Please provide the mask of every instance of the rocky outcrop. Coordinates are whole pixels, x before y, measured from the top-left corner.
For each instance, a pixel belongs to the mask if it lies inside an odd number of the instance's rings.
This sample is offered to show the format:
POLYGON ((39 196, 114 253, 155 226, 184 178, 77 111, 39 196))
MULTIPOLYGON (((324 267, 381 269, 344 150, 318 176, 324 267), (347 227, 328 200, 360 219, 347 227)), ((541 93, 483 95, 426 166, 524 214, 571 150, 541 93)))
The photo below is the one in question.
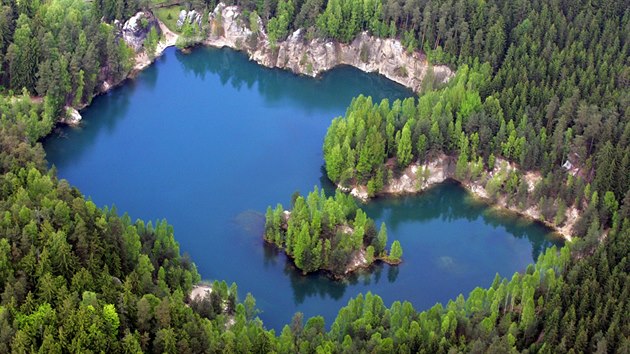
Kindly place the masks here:
POLYGON ((196 24, 201 30, 202 24, 202 15, 195 10, 188 11, 184 10, 181 10, 179 14, 178 19, 176 25, 178 30, 182 28, 185 23, 192 24, 196 24))
POLYGON ((65 116, 60 119, 59 122, 63 124, 66 124, 72 126, 77 126, 81 123, 82 117, 78 110, 72 107, 66 105, 65 110, 65 116))
MULTIPOLYGON (((457 180, 470 192, 477 197, 486 200, 491 200, 492 204, 500 208, 509 210, 526 217, 543 223, 569 241, 572 239, 572 230, 579 217, 579 211, 574 207, 568 208, 565 213, 565 221, 560 225, 556 225, 546 220, 536 204, 523 209, 509 202, 507 197, 502 195, 492 198, 486 187, 487 181, 498 175, 506 176, 508 172, 518 169, 516 165, 498 157, 492 170, 484 173, 479 179, 461 181, 457 178, 455 173, 456 159, 442 154, 424 164, 414 163, 407 167, 400 175, 390 180, 378 194, 383 195, 406 195, 421 192, 437 184, 442 183, 448 179, 457 180)), ((340 189, 351 194, 361 201, 366 202, 371 198, 365 185, 343 186, 337 185, 340 189)), ((527 183, 529 193, 533 192, 535 186, 542 178, 539 173, 531 172, 524 173, 523 177, 527 183)))
POLYGON ((218 47, 227 47, 246 51, 251 59, 265 66, 287 69, 297 73, 314 77, 338 65, 349 65, 366 72, 376 72, 415 91, 419 90, 426 75, 431 71, 436 81, 445 82, 455 74, 447 66, 431 66, 420 52, 409 53, 398 40, 377 38, 365 32, 361 33, 349 45, 319 38, 308 40, 305 35, 305 31, 301 29, 294 32, 285 40, 274 45, 270 42, 259 18, 259 30, 255 34, 248 28, 249 18, 244 19, 238 7, 225 5, 221 2, 209 16, 211 32, 206 44, 218 47))
POLYGON ((156 28, 159 35, 161 32, 157 19, 149 12, 138 12, 123 24, 121 31, 121 35, 124 41, 137 52, 141 50, 148 34, 152 28, 156 28))

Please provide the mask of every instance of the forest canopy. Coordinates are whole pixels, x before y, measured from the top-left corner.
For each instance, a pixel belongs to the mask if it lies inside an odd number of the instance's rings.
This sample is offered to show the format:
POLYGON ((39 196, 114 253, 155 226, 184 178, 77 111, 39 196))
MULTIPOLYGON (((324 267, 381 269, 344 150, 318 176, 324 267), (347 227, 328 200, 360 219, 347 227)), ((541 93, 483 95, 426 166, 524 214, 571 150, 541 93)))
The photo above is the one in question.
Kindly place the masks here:
MULTIPOLYGON (((0 7, 0 115, 0 352, 163 352, 167 353, 230 352, 450 352, 630 352, 630 265, 627 254, 630 247, 630 62, 630 4, 623 0, 568 1, 360 0, 239 0, 238 6, 261 16, 270 36, 280 41, 297 28, 304 28, 311 37, 320 36, 347 43, 364 30, 376 36, 398 38, 409 51, 421 49, 431 63, 458 67, 458 76, 445 88, 427 91, 415 100, 375 103, 364 97, 355 99, 344 119, 335 120, 324 145, 329 177, 338 183, 353 179, 377 189, 389 173, 380 167, 394 157, 398 169, 442 151, 487 169, 500 156, 518 164, 524 170, 538 170, 544 178, 530 201, 557 208, 570 205, 579 207, 583 216, 574 233, 589 241, 548 250, 524 272, 509 279, 496 278, 488 289, 478 288, 443 305, 418 313, 409 302, 395 302, 388 307, 377 294, 360 295, 342 308, 328 331, 322 317, 306 319, 299 313, 278 333, 264 327, 251 294, 240 300, 237 286, 215 281, 211 294, 198 300, 186 298, 200 278, 192 261, 180 252, 173 228, 164 221, 134 221, 114 208, 99 208, 47 168, 39 140, 50 132, 65 105, 78 107, 89 104, 103 81, 117 82, 128 75, 133 53, 114 32, 113 20, 123 20, 149 4, 116 0, 90 1, 72 0, 4 1, 0 7), (573 178, 561 167, 568 160, 580 170, 573 178)), ((519 174, 500 184, 501 191, 519 197, 519 174)), ((193 7, 212 9, 213 2, 193 1, 193 7)), ((307 196, 297 214, 323 209, 309 209, 307 196)), ((356 212, 343 216, 356 223, 356 212)), ((281 239, 274 224, 273 241, 281 239)))
POLYGON ((365 214, 357 205, 353 197, 337 190, 333 197, 327 197, 324 190, 316 188, 305 197, 296 194, 290 211, 285 211, 281 203, 274 209, 269 206, 266 213, 265 240, 281 248, 294 259, 295 264, 304 274, 320 270, 326 270, 338 277, 344 275, 358 267, 367 267, 379 258, 393 264, 400 262, 402 251, 399 242, 392 246, 392 253, 388 256, 386 248, 387 244, 387 232, 384 222, 377 231, 374 221, 365 214))

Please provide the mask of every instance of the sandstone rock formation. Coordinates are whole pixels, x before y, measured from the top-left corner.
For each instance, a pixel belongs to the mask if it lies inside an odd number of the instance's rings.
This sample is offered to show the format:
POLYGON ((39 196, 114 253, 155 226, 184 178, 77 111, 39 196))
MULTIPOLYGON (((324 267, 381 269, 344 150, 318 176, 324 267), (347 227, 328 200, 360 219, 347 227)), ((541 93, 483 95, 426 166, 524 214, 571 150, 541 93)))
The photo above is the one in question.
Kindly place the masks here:
POLYGON ((60 119, 60 123, 66 124, 72 126, 77 126, 81 123, 82 117, 78 110, 72 107, 66 105, 65 109, 66 113, 65 116, 60 119))
POLYGON ((301 29, 289 35, 287 39, 274 45, 270 43, 260 20, 258 33, 254 33, 248 28, 249 18, 243 18, 239 8, 220 3, 209 16, 211 31, 207 44, 218 47, 225 46, 246 51, 252 59, 264 66, 288 69, 296 73, 315 77, 321 73, 339 65, 350 65, 366 72, 377 72, 415 91, 419 90, 428 72, 432 71, 436 82, 445 82, 455 74, 446 66, 431 66, 420 52, 408 53, 398 40, 377 38, 364 31, 348 45, 320 38, 308 40, 301 29))
POLYGON ((123 24, 121 34, 124 41, 137 52, 141 50, 148 33, 154 27, 160 34, 160 27, 155 17, 150 12, 138 12, 123 24))
POLYGON ((196 11, 194 10, 189 11, 183 10, 181 10, 176 25, 178 30, 182 28, 185 23, 194 24, 196 24, 200 29, 202 26, 202 15, 196 11))

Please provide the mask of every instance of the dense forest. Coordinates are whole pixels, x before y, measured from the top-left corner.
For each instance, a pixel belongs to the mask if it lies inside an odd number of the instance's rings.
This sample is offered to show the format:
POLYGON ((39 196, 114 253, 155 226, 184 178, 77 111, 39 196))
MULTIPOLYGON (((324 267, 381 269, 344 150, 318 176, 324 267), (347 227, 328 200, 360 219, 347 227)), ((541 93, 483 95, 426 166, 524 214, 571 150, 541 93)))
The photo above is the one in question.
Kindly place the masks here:
MULTIPOLYGON (((561 166, 550 166, 548 173, 531 188, 525 174, 526 170, 542 168, 537 161, 545 161, 545 152, 558 148, 542 133, 533 141, 521 136, 529 123, 525 115, 519 122, 505 120, 499 102, 491 96, 481 101, 479 91, 487 82, 489 67, 471 70, 464 64, 447 87, 421 95, 418 99, 410 98, 390 104, 387 99, 375 105, 370 98, 360 96, 352 101, 345 117, 333 120, 324 141, 324 153, 328 178, 343 186, 365 185, 370 196, 375 194, 411 164, 422 169, 426 162, 445 154, 456 160, 454 177, 463 182, 476 181, 484 187, 490 199, 505 197, 508 205, 523 210, 533 207, 540 211, 541 219, 559 227, 565 222, 568 207, 582 211, 583 217, 575 226, 574 234, 585 237, 592 243, 597 241, 603 230, 612 227, 618 228, 620 221, 627 216, 627 211, 616 197, 615 191, 625 188, 623 179, 612 179, 608 182, 611 189, 599 192, 593 188, 601 187, 600 172, 592 179, 582 171, 573 170, 569 173, 561 166), (499 158, 512 160, 521 168, 496 172, 495 166, 499 158), (495 120, 495 124, 486 124, 495 120)), ((418 171, 416 185, 421 185, 428 171, 418 171)))
POLYGON ((320 270, 327 270, 335 276, 342 276, 358 267, 366 267, 378 259, 394 264, 401 262, 402 249, 398 241, 393 242, 389 256, 386 251, 387 241, 387 231, 384 223, 377 232, 375 223, 357 205, 353 197, 337 190, 333 197, 327 197, 324 191, 315 187, 314 191, 310 192, 306 198, 300 195, 294 195, 291 211, 286 211, 280 203, 274 210, 269 206, 266 213, 265 240, 281 248, 293 259, 295 264, 304 274, 320 270))
MULTIPOLYGON (((474 178, 476 169, 491 169, 494 159, 502 157, 543 175, 542 183, 527 200, 553 211, 572 205, 581 209, 582 220, 573 231, 587 240, 545 252, 525 273, 494 281, 488 289, 477 288, 468 295, 419 313, 408 303, 395 302, 388 309, 378 295, 360 295, 341 310, 328 331, 321 316, 305 320, 299 312, 279 334, 264 328, 250 294, 240 303, 237 286, 215 281, 211 294, 202 299, 187 299, 199 276, 191 260, 181 255, 172 228, 165 222, 136 222, 112 209, 100 209, 46 167, 45 154, 38 140, 49 133, 66 104, 78 107, 89 103, 103 81, 118 81, 128 74, 133 53, 115 33, 113 19, 126 20, 147 3, 115 0, 85 2, 80 0, 6 1, 0 6, 0 113, 0 352, 157 352, 174 353, 227 352, 461 352, 630 353, 630 259, 630 122, 628 109, 630 98, 630 2, 621 0, 570 1, 358 0, 257 1, 239 0, 237 5, 261 15, 270 35, 280 40, 292 30, 305 27, 310 36, 321 36, 347 42, 363 29, 382 37, 398 37, 409 50, 422 49, 432 63, 445 63, 459 68, 457 77, 446 87, 433 91, 429 84, 422 97, 401 102, 375 104, 365 97, 354 100, 345 118, 334 121, 324 146, 329 175, 334 181, 359 181, 378 191, 388 179, 385 162, 394 161, 392 172, 441 152, 458 157, 465 178, 474 178), (561 167, 568 160, 576 167, 575 177, 561 167)), ((509 194, 518 202, 521 174, 497 184, 497 191, 509 194)), ((310 209, 308 198, 299 197, 293 207, 322 213, 320 233, 327 227, 320 206, 310 209)), ((363 243, 377 250, 379 236, 372 224, 372 241, 363 243)), ((213 2, 193 2, 193 6, 212 8, 213 2)), ((318 205, 330 200, 317 193, 318 205)))
POLYGON ((0 61, 2 65, 0 73, 0 84, 7 89, 20 93, 24 90, 28 94, 43 98, 44 111, 38 116, 45 121, 55 120, 64 113, 62 109, 65 104, 78 107, 89 103, 103 81, 117 82, 126 77, 133 64, 133 52, 116 33, 114 25, 100 20, 123 19, 134 14, 137 9, 137 4, 123 1, 91 2, 76 0, 53 0, 49 1, 4 1, 0 15, 0 61))

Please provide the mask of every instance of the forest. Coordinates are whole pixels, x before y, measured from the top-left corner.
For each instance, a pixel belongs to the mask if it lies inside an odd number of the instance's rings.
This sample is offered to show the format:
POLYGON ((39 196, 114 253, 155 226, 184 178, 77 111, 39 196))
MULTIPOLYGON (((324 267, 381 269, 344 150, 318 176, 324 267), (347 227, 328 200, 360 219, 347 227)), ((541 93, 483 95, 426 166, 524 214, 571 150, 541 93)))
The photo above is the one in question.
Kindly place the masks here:
MULTIPOLYGON (((371 184, 375 194, 389 178, 383 163, 393 158, 395 170, 441 152, 461 158, 465 178, 474 178, 474 166, 488 169, 499 156, 518 164, 522 171, 540 171, 544 181, 525 202, 541 204, 552 211, 573 205, 583 214, 573 233, 581 238, 561 249, 550 248, 528 270, 509 279, 496 278, 489 286, 420 312, 406 302, 395 302, 388 308, 376 294, 360 295, 343 308, 328 330, 322 317, 306 319, 299 313, 278 333, 267 329, 258 317, 254 296, 239 297, 237 286, 215 281, 212 294, 203 299, 188 299, 189 292, 200 279, 192 260, 180 253, 173 228, 164 221, 134 221, 114 208, 99 208, 47 167, 40 140, 49 133, 66 105, 80 107, 90 103, 103 81, 120 81, 130 71, 133 53, 114 32, 113 19, 126 19, 148 4, 117 0, 84 2, 78 0, 4 1, 0 9, 0 174, 0 352, 216 353, 221 352, 335 353, 348 352, 461 352, 630 353, 630 262, 630 147, 630 62, 630 3, 622 0, 566 1, 362 0, 240 1, 236 4, 261 16, 271 36, 281 40, 295 28, 305 28, 309 34, 347 42, 364 29, 377 36, 399 38, 409 51, 421 49, 432 64, 444 63, 458 69, 458 76, 445 88, 427 86, 420 98, 399 102, 374 104, 369 98, 356 98, 345 117, 334 121, 324 145, 330 179, 371 184), (580 170, 574 177, 561 167, 568 160, 580 170)), ((517 173, 496 186, 498 192, 512 194, 518 203, 521 176, 517 173)), ((192 5, 210 8, 215 4, 201 1, 192 5)), ((299 207, 310 212, 307 196, 299 207)))
POLYGON ((286 211, 280 203, 273 210, 270 205, 266 211, 264 239, 282 249, 293 259, 295 264, 304 274, 320 270, 327 270, 336 277, 340 277, 353 270, 354 259, 364 260, 359 265, 366 268, 378 259, 394 265, 401 261, 402 249, 398 240, 392 243, 391 252, 387 253, 387 231, 384 222, 378 231, 374 222, 357 205, 353 197, 337 190, 333 197, 327 197, 324 191, 316 187, 306 198, 300 195, 294 195, 291 210, 286 211))
MULTIPOLYGON (((489 83, 485 78, 490 67, 470 69, 464 64, 446 88, 422 94, 417 100, 410 98, 390 104, 386 99, 375 105, 369 98, 360 96, 353 100, 345 117, 334 119, 326 135, 323 149, 328 177, 334 182, 346 187, 365 185, 370 196, 374 195, 412 163, 421 166, 436 157, 445 154, 456 160, 455 176, 460 182, 481 181, 490 199, 507 198, 507 205, 517 206, 522 211, 535 206, 540 211, 541 219, 559 227, 565 222, 567 208, 574 208, 582 212, 582 217, 576 224, 573 233, 592 243, 597 241, 604 229, 619 227, 627 211, 616 197, 626 186, 621 185, 626 180, 605 177, 596 169, 594 178, 589 180, 590 171, 569 173, 559 165, 547 165, 549 150, 564 149, 546 136, 544 128, 540 134, 527 135, 527 115, 516 123, 511 119, 506 123, 499 102, 491 95, 482 102, 479 94, 480 88, 489 83), (530 169, 548 172, 531 189, 523 173, 530 169), (497 173, 494 169, 498 157, 515 162, 520 168, 497 173), (606 190, 596 190, 603 187, 603 178, 608 178, 606 190)), ((605 161, 612 149, 609 141, 597 156, 596 163, 606 164, 615 163, 605 161)), ((424 172, 418 172, 416 184, 423 184, 424 172)))
POLYGON ((87 2, 76 0, 54 0, 50 1, 4 1, 0 17, 0 60, 2 67, 0 74, 0 83, 11 97, 12 92, 19 93, 23 92, 42 99, 44 108, 42 114, 28 118, 33 119, 39 116, 41 120, 54 120, 63 114, 63 105, 79 107, 90 103, 94 95, 100 91, 99 85, 104 81, 117 82, 125 78, 132 66, 134 53, 116 34, 114 24, 101 21, 101 18, 109 20, 127 18, 134 14, 138 5, 131 2, 108 2, 99 6, 99 1, 87 2))

